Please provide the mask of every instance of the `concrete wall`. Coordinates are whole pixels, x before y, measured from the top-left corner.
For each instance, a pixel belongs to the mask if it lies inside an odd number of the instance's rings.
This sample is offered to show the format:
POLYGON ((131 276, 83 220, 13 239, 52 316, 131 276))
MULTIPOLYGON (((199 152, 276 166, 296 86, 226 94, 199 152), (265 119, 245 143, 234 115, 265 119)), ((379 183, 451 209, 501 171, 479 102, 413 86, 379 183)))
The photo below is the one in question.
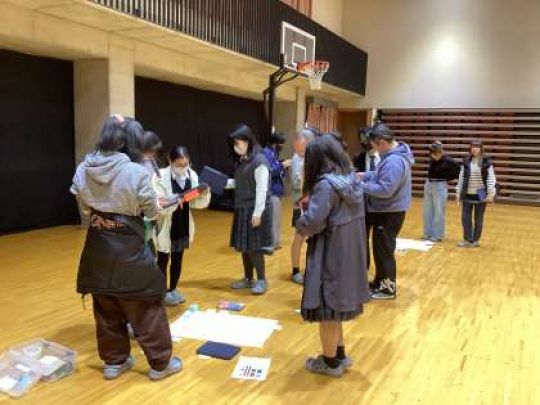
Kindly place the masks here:
MULTIPOLYGON (((212 47, 194 39, 136 19, 127 18, 87 2, 76 0, 40 0, 0 1, 0 47, 26 53, 74 61, 74 81, 76 157, 77 163, 93 148, 99 135, 104 118, 113 113, 120 113, 132 117, 135 113, 134 76, 137 75, 258 100, 262 99, 262 90, 267 86, 269 74, 275 70, 273 66, 212 47)), ((277 93, 278 101, 276 116, 277 126, 291 134, 304 124, 305 110, 305 89, 295 88, 301 81, 280 87, 277 93)), ((335 31, 340 31, 341 15, 341 1, 328 1, 316 0, 314 6, 315 17, 323 24, 335 31)), ((343 93, 341 97, 350 97, 348 93, 343 93)), ((341 94, 335 88, 332 94, 341 94)))
MULTIPOLYGON (((173 33, 148 24, 140 27, 140 21, 126 19, 86 4, 78 4, 65 0, 65 5, 52 1, 48 3, 26 0, 22 2, 0 2, 0 47, 20 52, 74 61, 74 101, 76 152, 75 160, 79 163, 96 144, 104 118, 113 113, 119 113, 130 117, 135 115, 134 75, 139 75, 260 100, 268 81, 267 71, 274 70, 262 64, 261 71, 244 69, 245 65, 254 62, 225 53, 220 61, 218 50, 208 50, 201 44, 195 42, 190 49, 182 46, 183 53, 174 50, 179 45, 191 44, 190 40, 173 33), (32 5, 48 6, 41 11, 32 5), (118 33, 104 31, 108 28, 115 28, 118 33), (85 25, 69 19, 82 19, 85 25), (205 52, 206 59, 199 57, 198 53, 205 52)), ((284 86, 278 92, 279 99, 296 102, 296 88, 284 86)))
POLYGON ((537 43, 540 36, 540 2, 536 0, 357 0, 345 0, 343 12, 343 36, 369 53, 367 95, 361 106, 410 108, 414 107, 505 108, 540 107, 540 48, 537 43))
POLYGON ((343 0, 312 0, 312 19, 340 36, 342 33, 343 7, 343 0))

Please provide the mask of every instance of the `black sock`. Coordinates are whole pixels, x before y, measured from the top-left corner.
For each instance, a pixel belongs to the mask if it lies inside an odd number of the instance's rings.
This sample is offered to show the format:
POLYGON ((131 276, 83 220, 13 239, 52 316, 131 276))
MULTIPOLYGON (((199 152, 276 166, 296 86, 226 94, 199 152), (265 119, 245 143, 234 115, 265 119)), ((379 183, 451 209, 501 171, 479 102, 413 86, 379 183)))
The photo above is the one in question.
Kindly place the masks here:
POLYGON ((327 357, 323 355, 323 359, 326 365, 331 368, 334 369, 338 368, 340 365, 340 361, 335 357, 327 357))
POLYGON ((300 271, 298 267, 293 267, 292 271, 292 275, 296 275, 296 274, 300 273, 300 271))
POLYGON ((345 347, 343 346, 339 346, 338 344, 336 353, 336 357, 338 360, 342 360, 345 359, 346 356, 345 351, 345 347))

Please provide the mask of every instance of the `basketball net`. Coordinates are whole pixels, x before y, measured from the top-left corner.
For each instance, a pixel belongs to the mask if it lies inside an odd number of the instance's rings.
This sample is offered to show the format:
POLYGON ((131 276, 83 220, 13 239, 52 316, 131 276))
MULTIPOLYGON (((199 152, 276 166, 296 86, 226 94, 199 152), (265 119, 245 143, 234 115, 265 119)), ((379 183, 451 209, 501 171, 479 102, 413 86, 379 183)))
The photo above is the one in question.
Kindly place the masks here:
POLYGON ((317 60, 316 61, 306 62, 301 62, 297 64, 297 70, 301 73, 306 74, 309 78, 311 90, 320 90, 322 87, 322 80, 324 76, 329 70, 330 65, 329 61, 317 60))

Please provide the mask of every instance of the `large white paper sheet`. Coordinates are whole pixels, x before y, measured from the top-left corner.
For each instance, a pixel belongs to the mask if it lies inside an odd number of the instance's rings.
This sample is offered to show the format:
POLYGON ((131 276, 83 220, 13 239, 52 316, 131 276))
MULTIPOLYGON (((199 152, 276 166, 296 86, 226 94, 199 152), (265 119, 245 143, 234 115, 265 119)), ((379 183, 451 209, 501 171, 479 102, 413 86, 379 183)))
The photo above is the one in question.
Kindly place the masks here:
POLYGON ((275 330, 279 330, 280 326, 277 320, 258 318, 231 314, 226 311, 207 310, 193 312, 187 311, 178 319, 171 324, 171 332, 173 339, 186 338, 223 343, 244 347, 254 347, 259 348, 263 347, 266 341, 275 330))
POLYGON ((396 252, 404 252, 408 250, 416 250, 418 251, 427 252, 433 247, 434 243, 430 241, 418 240, 408 239, 404 239, 398 238, 397 241, 396 252))

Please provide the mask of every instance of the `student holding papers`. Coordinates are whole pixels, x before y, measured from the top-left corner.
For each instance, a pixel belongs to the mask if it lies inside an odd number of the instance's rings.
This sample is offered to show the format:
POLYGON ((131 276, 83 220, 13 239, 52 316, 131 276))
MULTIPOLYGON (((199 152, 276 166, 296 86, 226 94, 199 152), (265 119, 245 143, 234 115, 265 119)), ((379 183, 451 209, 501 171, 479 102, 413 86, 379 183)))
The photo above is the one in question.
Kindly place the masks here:
MULTIPOLYGON (((160 211, 157 222, 157 232, 156 243, 158 254, 158 266, 166 276, 170 257, 170 276, 168 292, 165 297, 165 304, 173 306, 183 303, 187 299, 176 289, 181 275, 184 250, 190 247, 193 242, 195 231, 194 220, 190 209, 204 209, 209 205, 211 193, 206 188, 198 197, 186 203, 181 197, 174 205, 160 211)), ((183 195, 199 186, 199 180, 197 174, 190 166, 190 157, 188 149, 183 146, 176 146, 170 153, 169 159, 170 165, 160 171, 160 180, 157 184, 157 194, 168 198, 172 195, 183 195)))
MULTIPOLYGON (((313 140, 316 136, 320 136, 319 132, 316 128, 310 127, 303 127, 296 135, 293 145, 295 152, 291 160, 291 197, 293 204, 292 227, 296 227, 296 222, 301 215, 301 205, 304 170, 304 157, 307 144, 313 140)), ((301 255, 302 247, 306 239, 296 231, 294 237, 291 247, 291 262, 292 268, 291 279, 294 283, 302 285, 304 281, 304 277, 300 270, 301 255)))

